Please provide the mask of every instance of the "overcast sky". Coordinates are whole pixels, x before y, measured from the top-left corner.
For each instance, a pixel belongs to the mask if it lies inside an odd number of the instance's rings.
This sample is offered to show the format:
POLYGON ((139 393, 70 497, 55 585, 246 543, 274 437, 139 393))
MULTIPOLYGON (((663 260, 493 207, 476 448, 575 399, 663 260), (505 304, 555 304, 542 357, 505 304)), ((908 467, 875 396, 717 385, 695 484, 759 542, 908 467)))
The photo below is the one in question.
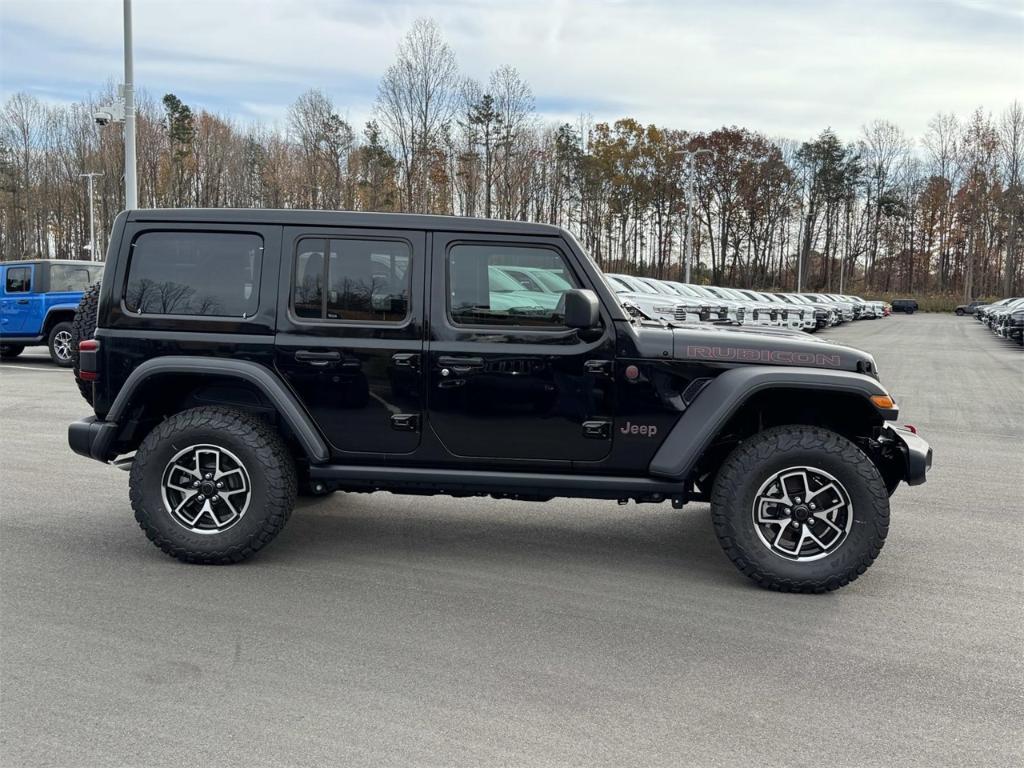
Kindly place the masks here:
MULTIPOLYGON (((187 103, 246 121, 282 122, 288 104, 307 87, 322 88, 357 127, 370 115, 380 75, 393 60, 398 42, 417 15, 435 18, 453 49, 463 73, 483 80, 499 64, 513 64, 532 85, 540 114, 553 120, 574 120, 582 112, 604 121, 626 116, 671 127, 702 130, 733 124, 802 140, 830 125, 845 138, 854 138, 865 121, 887 117, 913 135, 921 135, 930 116, 941 110, 965 115, 978 106, 999 114, 1013 99, 1024 100, 1024 0, 647 0, 643 2, 562 0, 455 0, 415 3, 380 0, 134 0, 136 84, 157 97, 172 91, 187 103)), ((0 0, 0 97, 22 89, 53 101, 75 101, 122 77, 121 0, 0 0)))

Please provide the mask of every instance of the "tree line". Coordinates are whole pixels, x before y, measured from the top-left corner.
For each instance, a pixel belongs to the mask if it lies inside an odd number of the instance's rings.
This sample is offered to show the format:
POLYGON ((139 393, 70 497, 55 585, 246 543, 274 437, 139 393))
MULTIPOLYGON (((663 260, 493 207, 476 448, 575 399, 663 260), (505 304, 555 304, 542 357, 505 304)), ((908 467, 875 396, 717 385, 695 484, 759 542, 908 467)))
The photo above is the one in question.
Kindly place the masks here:
MULTIPOLYGON (((381 78, 372 119, 357 131, 321 91, 307 90, 289 107, 285 126, 248 125, 187 105, 171 93, 159 100, 140 94, 137 121, 139 204, 145 207, 264 207, 417 212, 539 221, 566 226, 602 268, 678 279, 683 273, 687 174, 693 172, 693 238, 697 281, 794 290, 798 272, 805 291, 941 293, 967 298, 1024 292, 1022 161, 1024 157, 1024 107, 1015 101, 995 116, 981 109, 965 117, 938 113, 917 141, 886 120, 869 121, 856 139, 844 141, 829 128, 805 142, 776 138, 739 126, 701 133, 643 124, 629 117, 606 123, 545 124, 537 115, 531 88, 512 66, 498 67, 484 83, 461 75, 453 52, 433 21, 417 20, 399 46, 396 59, 381 78)), ((0 258, 88 258, 88 202, 83 172, 98 172, 94 209, 100 250, 116 214, 123 208, 123 141, 121 125, 96 126, 91 112, 115 95, 108 91, 72 105, 51 105, 23 92, 8 97, 0 115, 0 258)))

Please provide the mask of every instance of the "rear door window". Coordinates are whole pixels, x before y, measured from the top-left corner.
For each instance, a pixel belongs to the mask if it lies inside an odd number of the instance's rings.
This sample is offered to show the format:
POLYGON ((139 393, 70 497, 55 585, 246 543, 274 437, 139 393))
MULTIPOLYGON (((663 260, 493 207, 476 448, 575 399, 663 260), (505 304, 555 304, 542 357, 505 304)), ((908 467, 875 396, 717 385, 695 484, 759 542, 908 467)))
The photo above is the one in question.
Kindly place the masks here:
POLYGON ((411 274, 411 250, 408 242, 387 240, 303 238, 299 243, 296 255, 292 297, 293 312, 297 317, 320 320, 374 323, 398 323, 408 318, 411 274))
POLYGON ((26 266, 24 267, 9 267, 6 272, 5 283, 5 289, 6 293, 22 293, 31 291, 31 268, 26 266))
POLYGON ((236 317, 245 318, 255 314, 259 303, 259 289, 263 252, 263 240, 259 235, 239 232, 201 232, 168 231, 142 233, 133 243, 124 298, 126 310, 139 314, 236 317))

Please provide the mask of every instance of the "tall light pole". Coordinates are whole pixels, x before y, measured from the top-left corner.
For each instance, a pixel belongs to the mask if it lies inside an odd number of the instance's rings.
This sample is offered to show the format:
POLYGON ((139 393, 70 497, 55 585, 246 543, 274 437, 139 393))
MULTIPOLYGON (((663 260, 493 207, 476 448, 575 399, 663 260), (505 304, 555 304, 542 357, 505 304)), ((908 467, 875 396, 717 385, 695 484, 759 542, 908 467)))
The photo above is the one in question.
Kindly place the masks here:
POLYGON ((89 211, 89 231, 90 253, 90 260, 97 261, 94 222, 94 177, 103 176, 103 173, 97 172, 83 173, 78 175, 81 177, 86 177, 88 181, 89 211))
POLYGON ((135 132, 135 112, 133 72, 132 25, 131 0, 124 0, 123 6, 124 26, 124 67, 125 71, 124 94, 125 127, 124 131, 125 151, 125 187, 126 209, 137 209, 136 147, 135 132))
POLYGON ((699 149, 685 152, 686 162, 686 184, 685 201, 687 214, 686 219, 684 252, 685 268, 685 281, 688 285, 691 281, 692 257, 692 224, 694 164, 694 157, 703 154, 713 154, 711 149, 699 149))

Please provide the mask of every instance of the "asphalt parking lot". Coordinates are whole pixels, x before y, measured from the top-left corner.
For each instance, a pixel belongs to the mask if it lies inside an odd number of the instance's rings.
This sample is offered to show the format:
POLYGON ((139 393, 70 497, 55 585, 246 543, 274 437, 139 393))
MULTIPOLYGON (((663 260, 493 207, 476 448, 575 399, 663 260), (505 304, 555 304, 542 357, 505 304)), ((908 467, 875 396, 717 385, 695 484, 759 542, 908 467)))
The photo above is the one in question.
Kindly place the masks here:
POLYGON ((908 423, 914 423, 935 448, 935 466, 926 485, 897 491, 887 547, 866 577, 825 597, 782 595, 759 590, 734 569, 715 542, 706 504, 685 508, 584 501, 527 502, 354 495, 302 503, 281 536, 252 562, 232 567, 188 567, 164 556, 144 538, 129 510, 125 473, 72 455, 66 444, 66 423, 87 413, 68 372, 51 367, 40 350, 0 368, 0 764, 6 766, 218 765, 463 766, 503 765, 1008 766, 1024 762, 1024 468, 1024 352, 968 318, 919 314, 862 322, 823 333, 872 352, 908 423))

